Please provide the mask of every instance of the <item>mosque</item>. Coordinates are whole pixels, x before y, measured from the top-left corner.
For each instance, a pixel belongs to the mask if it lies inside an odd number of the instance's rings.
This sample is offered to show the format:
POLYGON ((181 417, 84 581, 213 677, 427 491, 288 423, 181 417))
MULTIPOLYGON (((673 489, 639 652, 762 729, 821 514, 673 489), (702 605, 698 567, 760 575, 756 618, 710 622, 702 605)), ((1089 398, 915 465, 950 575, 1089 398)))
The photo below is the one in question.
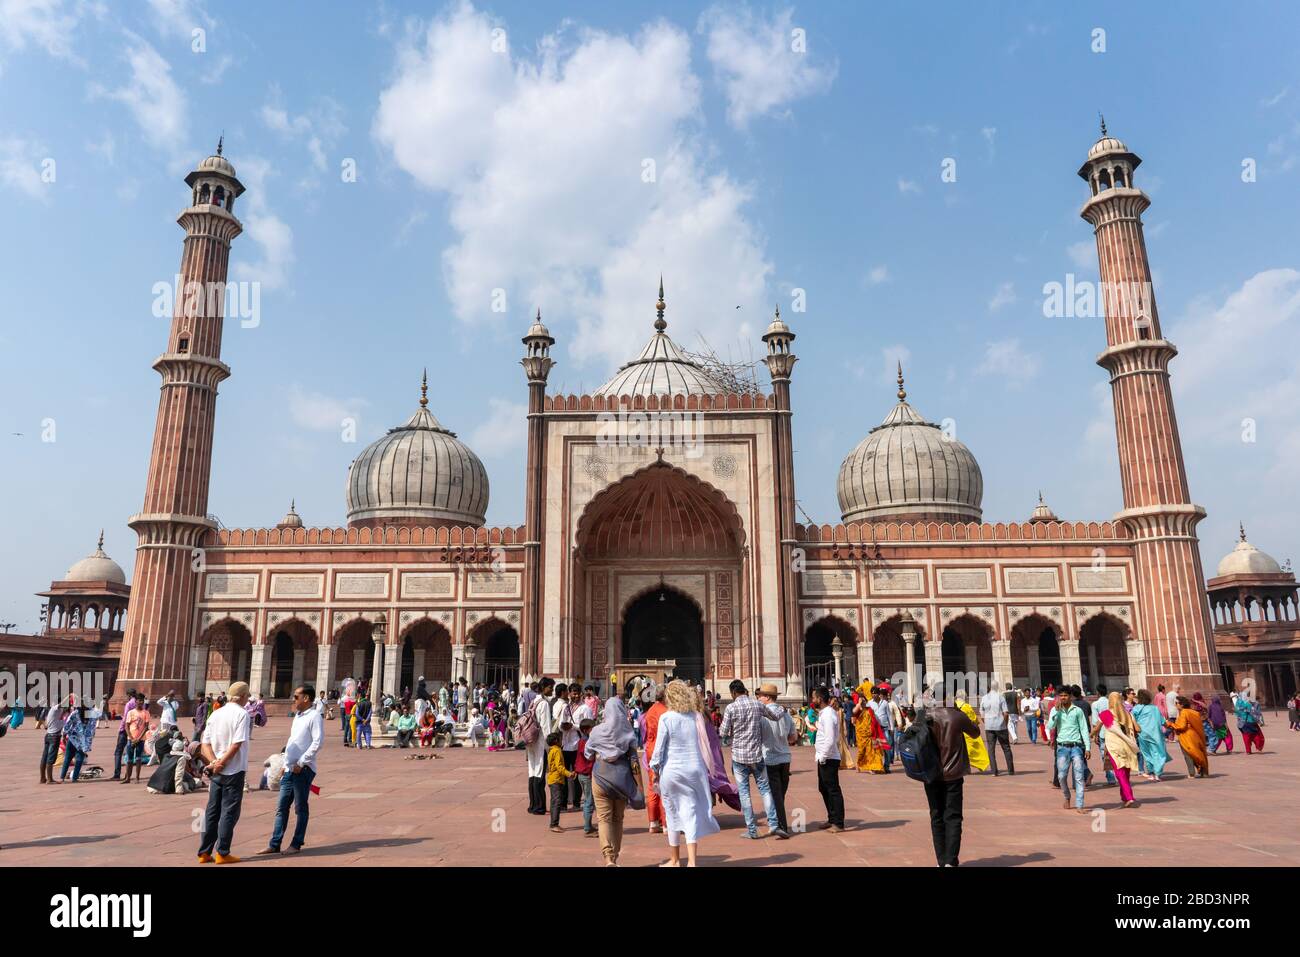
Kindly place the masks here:
MULTIPOLYGON (((345 484, 347 527, 309 527, 293 508, 273 527, 226 529, 209 517, 208 489, 218 386, 231 372, 221 359, 222 316, 175 313, 163 354, 153 363, 163 383, 143 508, 129 520, 140 540, 124 626, 119 591, 126 577, 100 550, 49 592, 51 629, 107 624, 121 644, 115 695, 136 687, 155 697, 173 689, 190 698, 242 678, 263 695, 281 699, 301 680, 326 688, 348 676, 377 677, 380 688, 399 691, 423 674, 432 682, 596 678, 623 664, 648 664, 714 684, 775 682, 791 700, 828 678, 983 671, 1020 684, 1058 682, 1213 690, 1251 676, 1280 694, 1295 690, 1300 654, 1296 578, 1244 541, 1222 562, 1207 591, 1195 531, 1205 512, 1190 496, 1167 370, 1178 350, 1162 336, 1155 303, 1108 309, 1098 360, 1111 382, 1124 507, 1113 518, 1060 520, 1041 499, 1026 521, 986 522, 982 512, 983 475, 974 454, 909 401, 901 368, 895 403, 845 457, 837 479, 842 523, 818 526, 796 522, 792 393, 796 333, 777 313, 762 336, 768 388, 745 385, 687 354, 670 336, 662 283, 645 347, 598 389, 581 396, 548 393, 554 340, 539 314, 523 338, 522 366, 528 395, 525 499, 521 526, 488 527, 489 477, 480 459, 431 410, 425 386, 411 416, 366 447, 350 465, 345 484)), ((1103 284, 1151 283, 1141 216, 1151 201, 1133 182, 1140 158, 1103 129, 1078 172, 1089 188, 1081 213, 1095 234, 1103 284)), ((233 210, 244 189, 220 148, 188 175, 192 204, 178 217, 185 234, 180 272, 185 282, 225 285, 231 243, 243 229, 233 210)))

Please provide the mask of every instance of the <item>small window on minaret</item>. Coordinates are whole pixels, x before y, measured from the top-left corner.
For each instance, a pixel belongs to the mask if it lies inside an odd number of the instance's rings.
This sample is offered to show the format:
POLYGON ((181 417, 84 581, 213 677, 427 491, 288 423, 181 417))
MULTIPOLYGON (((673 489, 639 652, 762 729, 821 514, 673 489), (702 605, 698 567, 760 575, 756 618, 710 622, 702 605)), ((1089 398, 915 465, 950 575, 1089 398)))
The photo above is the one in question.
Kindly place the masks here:
POLYGON ((178 352, 183 353, 187 353, 189 348, 189 337, 181 337, 178 341, 178 352))

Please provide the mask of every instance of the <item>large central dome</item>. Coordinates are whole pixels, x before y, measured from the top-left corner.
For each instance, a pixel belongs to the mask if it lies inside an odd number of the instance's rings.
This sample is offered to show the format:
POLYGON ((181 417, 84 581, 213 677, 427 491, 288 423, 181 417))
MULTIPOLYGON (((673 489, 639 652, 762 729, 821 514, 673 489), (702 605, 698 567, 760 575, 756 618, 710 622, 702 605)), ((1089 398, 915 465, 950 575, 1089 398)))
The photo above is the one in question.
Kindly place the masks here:
POLYGON ((908 403, 900 365, 898 403, 885 418, 842 462, 837 490, 844 521, 906 521, 977 522, 982 520, 982 473, 972 453, 963 443, 945 434, 938 425, 928 422, 908 403))
POLYGON ((419 409, 402 425, 393 429, 363 450, 350 467, 347 483, 348 522, 350 526, 423 525, 483 526, 489 499, 489 485, 486 470, 474 452, 441 425, 427 407, 427 381, 423 385, 419 409))
POLYGON ((654 324, 655 332, 638 357, 621 367, 617 373, 593 394, 602 396, 701 395, 716 395, 726 393, 727 389, 700 366, 688 358, 674 341, 666 334, 665 305, 661 279, 657 307, 658 315, 654 324))

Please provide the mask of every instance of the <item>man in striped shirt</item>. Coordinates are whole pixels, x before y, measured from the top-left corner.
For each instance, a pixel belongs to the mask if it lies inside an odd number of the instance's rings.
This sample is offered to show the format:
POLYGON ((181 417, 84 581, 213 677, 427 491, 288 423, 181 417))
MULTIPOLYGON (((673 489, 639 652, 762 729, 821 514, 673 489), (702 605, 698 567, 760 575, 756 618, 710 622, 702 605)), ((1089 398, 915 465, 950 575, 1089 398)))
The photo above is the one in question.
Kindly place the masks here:
POLYGON ((737 678, 728 686, 734 700, 726 708, 719 731, 720 739, 731 746, 732 764, 749 838, 756 840, 759 836, 750 793, 750 778, 755 779, 761 796, 768 824, 768 834, 775 834, 780 828, 763 754, 763 726, 766 718, 780 719, 784 710, 777 704, 766 705, 749 695, 745 684, 737 678))

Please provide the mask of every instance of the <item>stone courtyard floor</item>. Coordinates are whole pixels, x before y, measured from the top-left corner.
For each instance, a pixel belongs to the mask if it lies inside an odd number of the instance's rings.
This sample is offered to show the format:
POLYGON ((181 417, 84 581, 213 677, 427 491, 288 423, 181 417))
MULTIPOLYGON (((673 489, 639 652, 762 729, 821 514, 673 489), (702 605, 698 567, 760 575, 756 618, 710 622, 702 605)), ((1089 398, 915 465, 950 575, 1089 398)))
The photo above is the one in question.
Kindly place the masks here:
MULTIPOLYGON (((1014 748, 1018 774, 973 776, 966 781, 962 862, 967 865, 1228 865, 1271 866, 1300 864, 1300 833, 1293 810, 1300 777, 1300 735, 1286 730, 1285 712, 1266 725, 1267 752, 1247 757, 1243 751, 1212 757, 1210 780, 1186 780, 1176 747, 1166 783, 1136 782, 1141 808, 1121 810, 1118 787, 1092 789, 1086 803, 1104 813, 1083 815, 1062 809, 1060 793, 1049 789, 1048 748, 1021 743, 1014 748)), ((563 814, 564 835, 548 831, 549 818, 528 816, 524 755, 463 748, 437 751, 439 760, 406 761, 412 751, 343 749, 334 724, 319 763, 321 794, 312 798, 307 848, 297 857, 252 858, 271 833, 275 797, 268 791, 246 794, 233 848, 248 867, 379 865, 601 864, 598 840, 582 836, 580 812, 563 814)), ((205 795, 153 796, 141 785, 124 786, 107 778, 52 786, 37 784, 41 733, 29 722, 0 741, 0 863, 8 866, 193 865, 205 795)), ((719 805, 720 834, 701 842, 702 865, 934 865, 922 786, 896 771, 888 776, 842 773, 849 829, 838 835, 810 829, 788 841, 746 839, 741 814, 719 805)), ((824 818, 811 747, 796 749, 787 807, 813 827, 824 818)), ((664 838, 648 834, 644 812, 629 812, 622 864, 653 865, 666 857, 664 838)), ((256 731, 251 753, 254 767, 281 744, 289 722, 282 715, 256 731)), ((90 759, 111 771, 115 731, 102 729, 90 759)))

